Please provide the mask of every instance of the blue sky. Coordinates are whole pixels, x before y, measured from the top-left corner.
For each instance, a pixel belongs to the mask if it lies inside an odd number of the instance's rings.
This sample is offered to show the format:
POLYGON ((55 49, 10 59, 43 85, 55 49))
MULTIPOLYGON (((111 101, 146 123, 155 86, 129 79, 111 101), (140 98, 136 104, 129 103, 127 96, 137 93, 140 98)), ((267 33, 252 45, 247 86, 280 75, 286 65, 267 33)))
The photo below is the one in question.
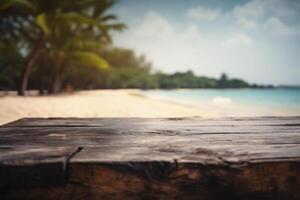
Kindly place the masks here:
POLYGON ((113 10, 128 27, 126 31, 115 36, 115 45, 133 49, 139 54, 144 54, 153 65, 154 69, 166 72, 185 71, 191 69, 197 74, 218 77, 224 72, 233 77, 239 77, 251 82, 261 83, 288 84, 300 85, 300 0, 294 0, 183 0, 121 0, 114 6, 113 10))

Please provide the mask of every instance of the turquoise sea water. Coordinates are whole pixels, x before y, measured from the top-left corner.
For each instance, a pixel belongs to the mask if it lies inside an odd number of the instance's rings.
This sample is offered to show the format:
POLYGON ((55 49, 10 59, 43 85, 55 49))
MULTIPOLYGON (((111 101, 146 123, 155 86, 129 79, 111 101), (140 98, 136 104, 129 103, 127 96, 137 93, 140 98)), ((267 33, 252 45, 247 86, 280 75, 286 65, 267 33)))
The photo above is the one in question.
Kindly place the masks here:
POLYGON ((146 96, 164 99, 187 104, 200 105, 204 103, 214 105, 214 104, 219 105, 221 104, 226 105, 242 105, 260 107, 274 109, 287 109, 294 110, 292 109, 300 110, 300 89, 192 89, 188 90, 155 90, 145 91, 144 93, 146 96))

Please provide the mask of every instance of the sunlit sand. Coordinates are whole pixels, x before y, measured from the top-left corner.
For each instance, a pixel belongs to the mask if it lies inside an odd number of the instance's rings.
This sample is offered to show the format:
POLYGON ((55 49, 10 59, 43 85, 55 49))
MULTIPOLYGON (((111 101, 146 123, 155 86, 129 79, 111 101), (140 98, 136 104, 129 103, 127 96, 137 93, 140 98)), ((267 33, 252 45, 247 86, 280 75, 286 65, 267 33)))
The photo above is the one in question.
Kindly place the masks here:
POLYGON ((36 96, 22 97, 11 95, 0 97, 0 123, 2 124, 25 117, 166 117, 207 116, 212 116, 207 113, 203 112, 199 109, 194 107, 178 104, 166 101, 147 98, 140 95, 138 90, 94 90, 92 91, 84 91, 75 93, 71 95, 64 94, 53 96, 36 96))

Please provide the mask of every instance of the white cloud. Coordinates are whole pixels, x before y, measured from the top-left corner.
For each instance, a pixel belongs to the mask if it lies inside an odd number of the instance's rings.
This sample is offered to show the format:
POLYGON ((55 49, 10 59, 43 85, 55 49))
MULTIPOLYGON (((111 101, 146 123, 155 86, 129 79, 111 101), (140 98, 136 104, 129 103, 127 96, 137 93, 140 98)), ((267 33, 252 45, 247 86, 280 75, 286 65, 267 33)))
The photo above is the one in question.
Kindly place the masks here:
POLYGON ((188 65, 191 61, 195 61, 199 52, 198 48, 202 42, 201 35, 199 30, 197 26, 193 24, 188 25, 183 29, 178 30, 167 20, 160 15, 154 12, 148 12, 142 20, 135 26, 130 29, 127 33, 122 35, 123 38, 119 38, 117 42, 122 46, 133 48, 140 53, 144 53, 149 59, 153 61, 154 65, 158 67, 163 67, 167 71, 173 71, 174 68, 180 70, 182 66, 188 65))
POLYGON ((139 23, 132 27, 129 31, 118 38, 117 44, 121 46, 134 49, 139 53, 145 54, 148 59, 152 61, 153 65, 158 69, 168 72, 181 71, 191 69, 198 73, 213 76, 219 76, 220 73, 225 71, 230 73, 238 71, 237 69, 242 61, 238 58, 247 56, 245 52, 249 50, 249 48, 244 48, 251 45, 252 41, 250 37, 244 34, 237 34, 233 37, 226 40, 225 36, 219 37, 212 37, 200 31, 197 25, 193 24, 190 24, 180 28, 177 28, 165 18, 154 12, 148 12, 140 21, 139 23), (224 65, 230 65, 232 71, 225 70, 224 65), (228 51, 230 47, 235 51, 228 51))
POLYGON ((286 24, 282 22, 282 19, 290 18, 296 16, 300 17, 300 1, 294 0, 252 0, 244 4, 235 6, 232 12, 234 16, 239 27, 249 29, 253 29, 266 32, 266 33, 274 35, 289 35, 293 33, 297 32, 295 28, 286 24))
POLYGON ((170 22, 160 15, 154 12, 150 11, 145 16, 139 24, 131 29, 129 33, 131 41, 140 41, 141 46, 146 47, 144 46, 151 47, 157 47, 157 45, 162 46, 166 43, 165 47, 168 48, 174 46, 173 50, 180 47, 177 45, 180 44, 184 46, 189 45, 194 45, 201 41, 201 35, 198 27, 194 24, 187 25, 184 29, 178 30, 173 26, 170 22))
POLYGON ((142 24, 135 29, 134 32, 135 33, 137 37, 152 37, 158 35, 163 36, 172 34, 172 30, 173 32, 171 25, 163 18, 159 15, 154 12, 150 11, 151 12, 148 12, 143 20, 142 24))
POLYGON ((239 26, 249 29, 256 29, 258 28, 258 24, 256 20, 244 18, 239 18, 237 22, 239 26))
MULTIPOLYGON (((218 27, 217 33, 207 30, 202 32, 198 27, 205 29, 205 26, 198 26, 195 21, 194 24, 182 24, 178 27, 177 22, 170 21, 158 13, 154 12, 148 12, 135 23, 130 25, 128 30, 116 37, 116 45, 122 47, 134 49, 138 54, 144 54, 153 64, 154 68, 166 72, 182 71, 190 69, 199 74, 218 77, 221 72, 226 72, 232 76, 244 78, 256 82, 266 82, 275 80, 277 78, 265 77, 263 74, 281 70, 287 60, 282 57, 281 50, 279 56, 274 56, 275 50, 271 44, 267 44, 268 40, 261 41, 260 35, 273 30, 273 32, 281 30, 282 34, 286 32, 286 25, 276 17, 263 20, 258 26, 257 31, 253 32, 242 30, 237 26, 233 20, 218 27), (265 72, 258 74, 257 71, 265 72), (226 29, 229 25, 230 29, 226 29)), ((248 26, 256 26, 249 22, 248 26)), ((247 11, 246 13, 252 13, 247 11)))
POLYGON ((233 9, 233 13, 237 20, 238 25, 245 28, 251 28, 251 29, 259 27, 258 26, 258 20, 265 14, 265 10, 263 5, 261 2, 261 1, 254 0, 242 5, 238 5, 233 9))
POLYGON ((228 39, 221 44, 225 47, 232 48, 234 48, 247 46, 251 46, 252 44, 252 39, 248 36, 246 34, 240 33, 238 34, 233 37, 228 39))
POLYGON ((198 7, 189 9, 186 14, 189 18, 201 21, 212 21, 218 18, 220 14, 220 9, 214 9, 216 10, 211 9, 201 6, 198 7))
POLYGON ((264 0, 266 9, 270 10, 271 14, 282 17, 292 17, 300 14, 300 1, 298 0, 264 0))
POLYGON ((235 16, 239 19, 243 18, 250 19, 258 19, 266 15, 271 15, 283 17, 289 16, 293 16, 299 14, 300 14, 300 1, 298 0, 252 0, 242 5, 237 5, 234 9, 233 11, 235 16))
POLYGON ((233 11, 235 16, 238 18, 258 18, 264 15, 265 11, 264 9, 264 5, 260 2, 262 2, 261 0, 257 1, 258 0, 253 0, 243 5, 237 5, 234 9, 233 11))
POLYGON ((275 17, 270 17, 265 23, 263 26, 264 29, 270 33, 274 35, 288 35, 293 34, 294 31, 289 27, 282 22, 279 18, 275 17))

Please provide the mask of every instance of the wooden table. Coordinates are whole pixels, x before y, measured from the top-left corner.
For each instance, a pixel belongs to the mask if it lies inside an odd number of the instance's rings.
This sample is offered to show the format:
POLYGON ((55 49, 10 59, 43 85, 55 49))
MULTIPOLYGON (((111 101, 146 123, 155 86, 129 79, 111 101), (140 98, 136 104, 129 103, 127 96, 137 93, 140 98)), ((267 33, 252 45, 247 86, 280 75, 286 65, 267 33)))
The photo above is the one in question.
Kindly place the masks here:
POLYGON ((155 119, 131 118, 91 118, 87 119, 73 118, 52 118, 48 119, 34 118, 22 119, 0 127, 0 199, 149 199, 300 199, 300 117, 266 117, 262 118, 234 118, 212 119, 190 118, 155 119))

